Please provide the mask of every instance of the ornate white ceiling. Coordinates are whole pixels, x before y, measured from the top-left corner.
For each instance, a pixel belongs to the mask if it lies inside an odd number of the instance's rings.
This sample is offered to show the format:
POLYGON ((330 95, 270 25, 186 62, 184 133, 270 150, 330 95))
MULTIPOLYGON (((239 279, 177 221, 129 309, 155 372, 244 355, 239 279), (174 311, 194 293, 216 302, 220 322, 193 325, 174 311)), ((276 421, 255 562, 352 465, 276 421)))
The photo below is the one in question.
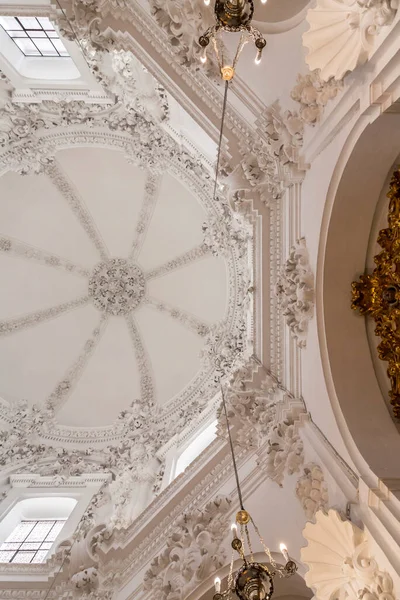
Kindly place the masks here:
POLYGON ((49 443, 88 440, 102 444, 125 436, 121 416, 132 404, 152 417, 158 440, 153 449, 166 442, 213 402, 220 377, 228 374, 251 350, 252 332, 250 328, 252 267, 252 227, 230 211, 223 192, 213 201, 212 173, 200 154, 189 154, 167 132, 177 129, 170 116, 171 99, 130 53, 97 53, 93 59, 104 87, 117 98, 105 106, 75 101, 44 101, 37 104, 7 103, 1 111, 0 196, 0 275, 4 292, 0 300, 0 397, 4 399, 2 414, 10 422, 10 406, 19 406, 21 399, 44 417, 38 434, 49 443))
POLYGON ((6 401, 22 400, 54 410, 57 424, 68 427, 107 427, 115 422, 120 412, 138 398, 148 405, 169 413, 197 400, 204 406, 211 397, 203 394, 216 375, 209 354, 217 332, 224 338, 239 320, 235 298, 238 282, 234 254, 215 256, 204 242, 203 224, 213 217, 212 203, 204 189, 191 189, 182 167, 181 179, 167 172, 157 173, 131 165, 120 151, 99 147, 80 147, 57 151, 55 162, 40 176, 23 177, 11 171, 0 178, 0 269, 3 292, 0 299, 0 393, 6 401))

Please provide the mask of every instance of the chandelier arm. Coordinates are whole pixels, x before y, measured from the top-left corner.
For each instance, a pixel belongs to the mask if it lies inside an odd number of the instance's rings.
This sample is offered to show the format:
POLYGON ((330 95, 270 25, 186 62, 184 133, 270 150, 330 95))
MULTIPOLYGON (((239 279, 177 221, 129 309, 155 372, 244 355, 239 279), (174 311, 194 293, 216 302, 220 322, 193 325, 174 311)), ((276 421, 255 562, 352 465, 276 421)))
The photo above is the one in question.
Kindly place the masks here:
MULTIPOLYGON (((241 510, 245 510, 244 508, 242 495, 240 485, 237 466, 236 461, 230 428, 227 410, 226 406, 225 397, 222 385, 221 386, 221 390, 222 400, 227 426, 228 436, 230 447, 235 476, 237 489, 241 510)), ((225 83, 228 84, 228 82, 225 83)), ((227 90, 227 85, 226 88, 227 90)))
POLYGON ((219 138, 218 147, 217 162, 216 167, 214 184, 213 201, 216 200, 219 169, 221 153, 223 132, 225 116, 227 103, 227 98, 229 85, 229 81, 227 79, 225 82, 225 86, 222 112, 221 121, 219 138))

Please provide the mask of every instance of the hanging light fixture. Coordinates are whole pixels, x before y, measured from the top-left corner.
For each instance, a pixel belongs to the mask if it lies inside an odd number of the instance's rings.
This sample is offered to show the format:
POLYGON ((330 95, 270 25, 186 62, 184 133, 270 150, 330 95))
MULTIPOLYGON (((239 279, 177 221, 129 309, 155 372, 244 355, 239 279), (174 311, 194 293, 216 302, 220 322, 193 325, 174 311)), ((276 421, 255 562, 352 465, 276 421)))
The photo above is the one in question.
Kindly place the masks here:
MULTIPOLYGON (((211 41, 213 42, 214 50, 220 70, 221 76, 225 81, 229 81, 233 79, 235 72, 235 68, 241 52, 244 46, 248 41, 253 40, 256 47, 256 53, 255 64, 261 63, 262 52, 266 45, 266 40, 258 30, 252 26, 251 22, 253 17, 254 9, 254 0, 215 0, 214 12, 216 23, 205 32, 199 39, 199 43, 203 50, 201 56, 201 60, 204 64, 207 59, 207 49, 211 41), (227 32, 242 33, 240 39, 235 56, 231 64, 225 60, 222 43, 220 37, 221 32, 227 32)), ((210 0, 203 0, 206 6, 210 5, 210 0)), ((263 5, 268 0, 260 0, 263 5)))
POLYGON ((273 594, 274 588, 273 580, 276 576, 289 577, 297 572, 297 565, 289 556, 286 546, 281 544, 280 549, 285 561, 284 566, 278 565, 272 556, 271 551, 265 543, 256 524, 250 514, 244 507, 238 472, 223 389, 221 387, 222 401, 226 423, 240 507, 236 515, 236 522, 232 524, 232 556, 226 590, 221 591, 221 581, 219 577, 214 579, 215 593, 212 600, 228 600, 236 597, 240 600, 270 600, 273 594), (250 536, 250 528, 252 528, 259 540, 268 560, 269 566, 255 561, 250 536), (235 552, 239 555, 242 563, 238 570, 234 573, 235 552))
MULTIPOLYGON (((208 28, 205 33, 200 36, 199 43, 203 49, 200 59, 203 64, 207 61, 207 50, 211 41, 212 43, 222 79, 225 81, 225 86, 219 138, 214 185, 213 201, 217 200, 217 189, 223 132, 227 103, 228 87, 234 76, 236 65, 243 48, 248 41, 253 40, 257 49, 255 64, 261 63, 262 53, 266 45, 266 40, 258 30, 252 26, 251 22, 254 14, 254 0, 214 0, 215 25, 208 28), (222 32, 241 33, 240 38, 233 61, 227 59, 221 37, 222 32)), ((206 6, 210 5, 211 0, 203 0, 206 6)), ((261 4, 265 4, 268 0, 260 0, 261 4)))

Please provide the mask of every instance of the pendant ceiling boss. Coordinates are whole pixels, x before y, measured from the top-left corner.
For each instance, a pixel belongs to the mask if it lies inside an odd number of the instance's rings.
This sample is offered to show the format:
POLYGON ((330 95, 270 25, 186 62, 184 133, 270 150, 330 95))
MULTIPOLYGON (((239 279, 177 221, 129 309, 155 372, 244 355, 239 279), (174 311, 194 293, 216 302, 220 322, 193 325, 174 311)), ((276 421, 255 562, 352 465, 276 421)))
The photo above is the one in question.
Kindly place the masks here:
MULTIPOLYGON (((248 41, 253 40, 257 50, 255 61, 258 65, 261 60, 262 52, 266 45, 266 40, 258 30, 251 25, 254 12, 254 0, 215 0, 215 6, 214 11, 216 23, 205 32, 199 39, 199 43, 203 50, 201 59, 204 64, 207 59, 207 49, 211 41, 213 44, 214 50, 219 66, 222 78, 227 81, 232 80, 235 72, 235 68, 241 52, 244 46, 248 41), (241 33, 240 39, 235 56, 231 64, 225 63, 223 47, 219 35, 221 32, 241 33)), ((206 6, 210 4, 210 0, 203 0, 206 6)), ((260 0, 263 5, 268 0, 260 0)))

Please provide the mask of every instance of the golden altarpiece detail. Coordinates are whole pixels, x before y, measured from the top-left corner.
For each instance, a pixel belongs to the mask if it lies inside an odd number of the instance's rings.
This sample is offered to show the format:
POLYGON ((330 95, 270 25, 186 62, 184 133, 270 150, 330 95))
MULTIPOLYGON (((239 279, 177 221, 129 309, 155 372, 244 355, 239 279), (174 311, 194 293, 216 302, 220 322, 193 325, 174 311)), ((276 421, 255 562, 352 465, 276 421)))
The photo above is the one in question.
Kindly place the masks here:
POLYGON ((387 373, 391 383, 391 389, 389 393, 394 415, 398 419, 400 419, 400 170, 397 170, 393 175, 390 185, 390 189, 387 195, 389 199, 388 227, 379 231, 378 242, 383 250, 373 258, 376 266, 372 274, 361 275, 358 281, 352 283, 352 308, 364 315, 373 317, 376 323, 375 334, 382 339, 378 347, 378 354, 380 359, 389 363, 387 373))

